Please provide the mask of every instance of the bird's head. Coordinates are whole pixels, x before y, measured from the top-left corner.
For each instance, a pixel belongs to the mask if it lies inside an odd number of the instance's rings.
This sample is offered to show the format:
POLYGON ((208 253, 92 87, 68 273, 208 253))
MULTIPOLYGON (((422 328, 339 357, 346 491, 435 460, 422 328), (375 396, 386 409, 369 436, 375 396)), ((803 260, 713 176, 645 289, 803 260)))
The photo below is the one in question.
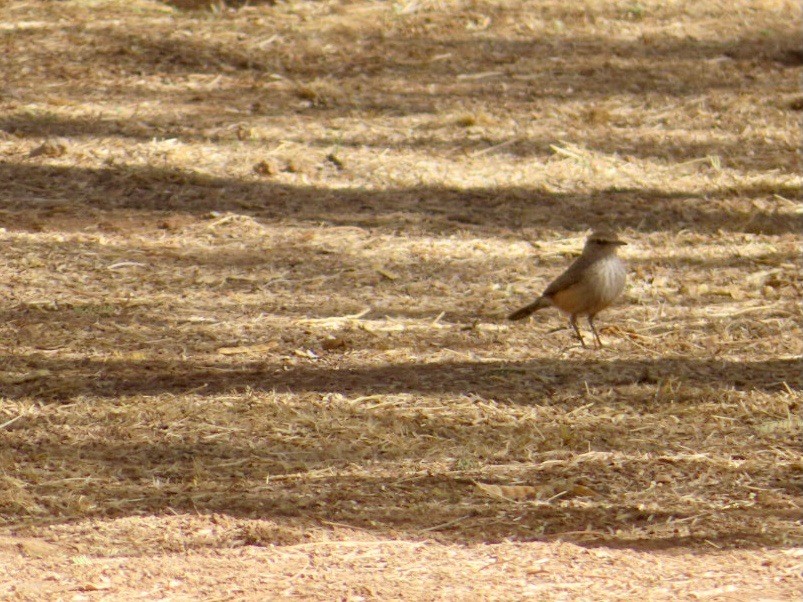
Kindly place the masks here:
POLYGON ((627 244, 625 241, 621 240, 613 230, 597 229, 592 232, 587 238, 584 251, 588 252, 603 253, 616 253, 619 247, 627 244))

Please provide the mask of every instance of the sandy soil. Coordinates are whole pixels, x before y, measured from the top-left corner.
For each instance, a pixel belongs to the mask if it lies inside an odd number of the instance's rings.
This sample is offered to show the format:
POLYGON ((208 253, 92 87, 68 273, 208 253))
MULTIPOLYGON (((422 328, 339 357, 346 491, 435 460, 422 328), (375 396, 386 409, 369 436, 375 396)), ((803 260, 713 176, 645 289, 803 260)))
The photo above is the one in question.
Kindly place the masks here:
POLYGON ((803 60, 798 3, 778 0, 757 2, 339 1, 218 4, 72 0, 61 2, 8 1, 0 12, 0 311, 0 598, 12 600, 395 600, 798 600, 803 589, 803 443, 801 439, 801 127, 803 60), (598 318, 605 349, 582 349, 558 313, 543 311, 526 323, 507 323, 505 314, 531 299, 577 255, 587 231, 613 224, 625 239, 630 282, 622 301, 598 318))

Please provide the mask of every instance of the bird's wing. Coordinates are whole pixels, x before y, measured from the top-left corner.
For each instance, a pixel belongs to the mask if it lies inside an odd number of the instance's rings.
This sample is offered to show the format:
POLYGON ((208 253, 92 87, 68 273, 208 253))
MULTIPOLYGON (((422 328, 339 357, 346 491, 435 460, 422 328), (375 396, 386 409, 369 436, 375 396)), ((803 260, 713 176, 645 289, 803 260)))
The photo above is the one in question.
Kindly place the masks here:
POLYGON ((548 297, 553 295, 578 283, 585 269, 590 262, 588 257, 581 255, 557 278, 548 286, 542 295, 544 297, 548 297))

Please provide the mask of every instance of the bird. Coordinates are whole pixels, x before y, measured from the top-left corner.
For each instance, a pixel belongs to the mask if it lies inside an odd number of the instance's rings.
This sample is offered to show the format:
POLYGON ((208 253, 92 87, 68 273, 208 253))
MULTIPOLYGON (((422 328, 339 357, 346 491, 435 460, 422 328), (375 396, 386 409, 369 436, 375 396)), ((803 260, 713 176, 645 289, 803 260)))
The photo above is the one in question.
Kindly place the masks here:
POLYGON ((581 255, 557 278, 553 281, 535 301, 507 315, 509 320, 521 320, 541 309, 554 306, 570 316, 569 322, 584 348, 587 347, 577 324, 577 316, 586 316, 597 345, 601 348, 603 346, 594 324, 594 319, 597 314, 612 304, 621 294, 625 288, 626 276, 625 264, 617 254, 619 247, 628 244, 617 236, 615 232, 605 229, 596 229, 588 236, 581 255))

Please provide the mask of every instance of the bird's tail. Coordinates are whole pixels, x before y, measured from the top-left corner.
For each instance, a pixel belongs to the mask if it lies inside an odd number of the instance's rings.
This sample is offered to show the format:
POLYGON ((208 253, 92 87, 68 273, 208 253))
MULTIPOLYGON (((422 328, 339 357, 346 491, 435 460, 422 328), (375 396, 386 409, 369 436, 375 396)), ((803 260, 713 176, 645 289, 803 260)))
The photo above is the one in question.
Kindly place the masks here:
POLYGON ((508 316, 508 320, 520 320, 525 318, 537 311, 552 305, 550 301, 544 297, 540 297, 532 303, 512 313, 508 316))

